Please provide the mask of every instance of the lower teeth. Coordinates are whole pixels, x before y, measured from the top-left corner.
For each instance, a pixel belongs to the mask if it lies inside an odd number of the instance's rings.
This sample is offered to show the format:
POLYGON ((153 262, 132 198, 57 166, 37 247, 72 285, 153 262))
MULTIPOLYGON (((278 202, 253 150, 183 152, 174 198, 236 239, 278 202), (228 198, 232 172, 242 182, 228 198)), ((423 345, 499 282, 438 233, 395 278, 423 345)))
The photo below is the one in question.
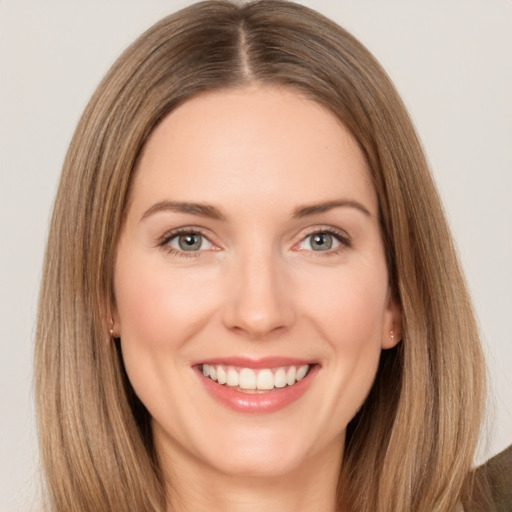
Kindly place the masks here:
MULTIPOLYGON (((285 389, 283 388, 274 388, 270 390, 249 389, 245 389, 238 387, 240 386, 234 387, 225 385, 223 386, 236 391, 237 391, 249 394, 263 394, 268 393, 274 391, 278 389, 285 389)), ((287 387, 289 386, 284 386, 287 387)))

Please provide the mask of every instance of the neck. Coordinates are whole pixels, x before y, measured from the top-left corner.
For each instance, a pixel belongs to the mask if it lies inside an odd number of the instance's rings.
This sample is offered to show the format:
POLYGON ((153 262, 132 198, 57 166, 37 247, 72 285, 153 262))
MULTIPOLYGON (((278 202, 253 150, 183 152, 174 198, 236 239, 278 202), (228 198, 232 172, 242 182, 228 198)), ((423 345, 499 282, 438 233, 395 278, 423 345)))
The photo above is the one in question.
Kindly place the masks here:
POLYGON ((337 512, 337 489, 342 451, 341 446, 332 447, 323 454, 313 456, 298 468, 285 474, 273 475, 243 475, 222 473, 210 466, 206 466, 196 459, 189 457, 181 457, 174 452, 172 462, 167 458, 168 464, 163 464, 168 490, 168 512, 337 512))

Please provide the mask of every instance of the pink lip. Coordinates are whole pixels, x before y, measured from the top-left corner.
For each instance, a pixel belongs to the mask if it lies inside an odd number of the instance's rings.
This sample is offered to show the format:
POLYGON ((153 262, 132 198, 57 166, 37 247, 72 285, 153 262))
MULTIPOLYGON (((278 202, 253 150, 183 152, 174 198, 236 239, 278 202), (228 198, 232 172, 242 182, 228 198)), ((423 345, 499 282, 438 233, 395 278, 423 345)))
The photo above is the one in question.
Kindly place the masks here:
POLYGON ((203 375, 199 365, 194 366, 198 377, 208 393, 217 401, 235 411, 245 413, 260 414, 276 412, 290 405, 304 395, 309 388, 320 368, 320 365, 287 358, 270 358, 251 360, 252 364, 245 358, 226 358, 221 359, 210 359, 204 362, 208 364, 221 364, 251 368, 269 368, 293 365, 312 364, 306 377, 292 386, 288 386, 259 394, 255 393, 246 393, 220 384, 203 375))

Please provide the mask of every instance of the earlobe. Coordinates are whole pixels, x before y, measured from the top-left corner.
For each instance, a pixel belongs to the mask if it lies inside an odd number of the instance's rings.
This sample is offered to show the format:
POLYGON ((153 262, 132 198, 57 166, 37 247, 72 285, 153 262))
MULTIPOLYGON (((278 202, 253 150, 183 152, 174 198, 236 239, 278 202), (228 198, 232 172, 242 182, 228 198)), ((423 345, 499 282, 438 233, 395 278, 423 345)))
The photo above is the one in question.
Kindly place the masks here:
POLYGON ((117 312, 115 307, 111 307, 107 317, 109 319, 108 332, 111 339, 118 339, 120 336, 120 324, 119 324, 117 312))
POLYGON ((383 349, 387 349, 392 348, 398 344, 401 340, 401 338, 394 330, 390 330, 388 334, 387 339, 383 339, 382 346, 383 349))
POLYGON ((110 320, 110 324, 109 333, 112 338, 116 339, 120 337, 120 334, 118 325, 114 320, 112 317, 110 320))
POLYGON ((386 313, 386 319, 384 322, 383 330, 381 338, 381 345, 382 349, 389 349, 394 347, 402 340, 402 313, 400 304, 395 300, 390 297, 388 307, 386 313))
POLYGON ((108 331, 111 339, 115 340, 120 338, 120 331, 118 323, 112 318, 110 318, 110 322, 108 331))

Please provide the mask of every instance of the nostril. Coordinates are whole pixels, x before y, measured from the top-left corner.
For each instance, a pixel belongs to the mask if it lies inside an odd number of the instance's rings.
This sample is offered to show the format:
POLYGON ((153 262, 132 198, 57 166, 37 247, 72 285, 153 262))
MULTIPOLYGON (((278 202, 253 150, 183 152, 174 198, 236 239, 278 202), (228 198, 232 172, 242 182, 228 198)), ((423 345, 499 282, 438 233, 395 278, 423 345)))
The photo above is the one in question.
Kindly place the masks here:
POLYGON ((245 335, 248 339, 257 340, 263 340, 269 337, 272 337, 287 329, 287 325, 273 323, 261 321, 251 321, 235 325, 230 327, 231 330, 240 335, 245 335))
POLYGON ((285 300, 270 299, 265 301, 258 301, 253 297, 247 297, 243 300, 239 300, 227 305, 224 314, 224 322, 227 328, 239 334, 243 334, 252 339, 259 339, 264 338, 270 335, 275 335, 286 330, 294 323, 295 317, 294 311, 290 303, 285 300))

